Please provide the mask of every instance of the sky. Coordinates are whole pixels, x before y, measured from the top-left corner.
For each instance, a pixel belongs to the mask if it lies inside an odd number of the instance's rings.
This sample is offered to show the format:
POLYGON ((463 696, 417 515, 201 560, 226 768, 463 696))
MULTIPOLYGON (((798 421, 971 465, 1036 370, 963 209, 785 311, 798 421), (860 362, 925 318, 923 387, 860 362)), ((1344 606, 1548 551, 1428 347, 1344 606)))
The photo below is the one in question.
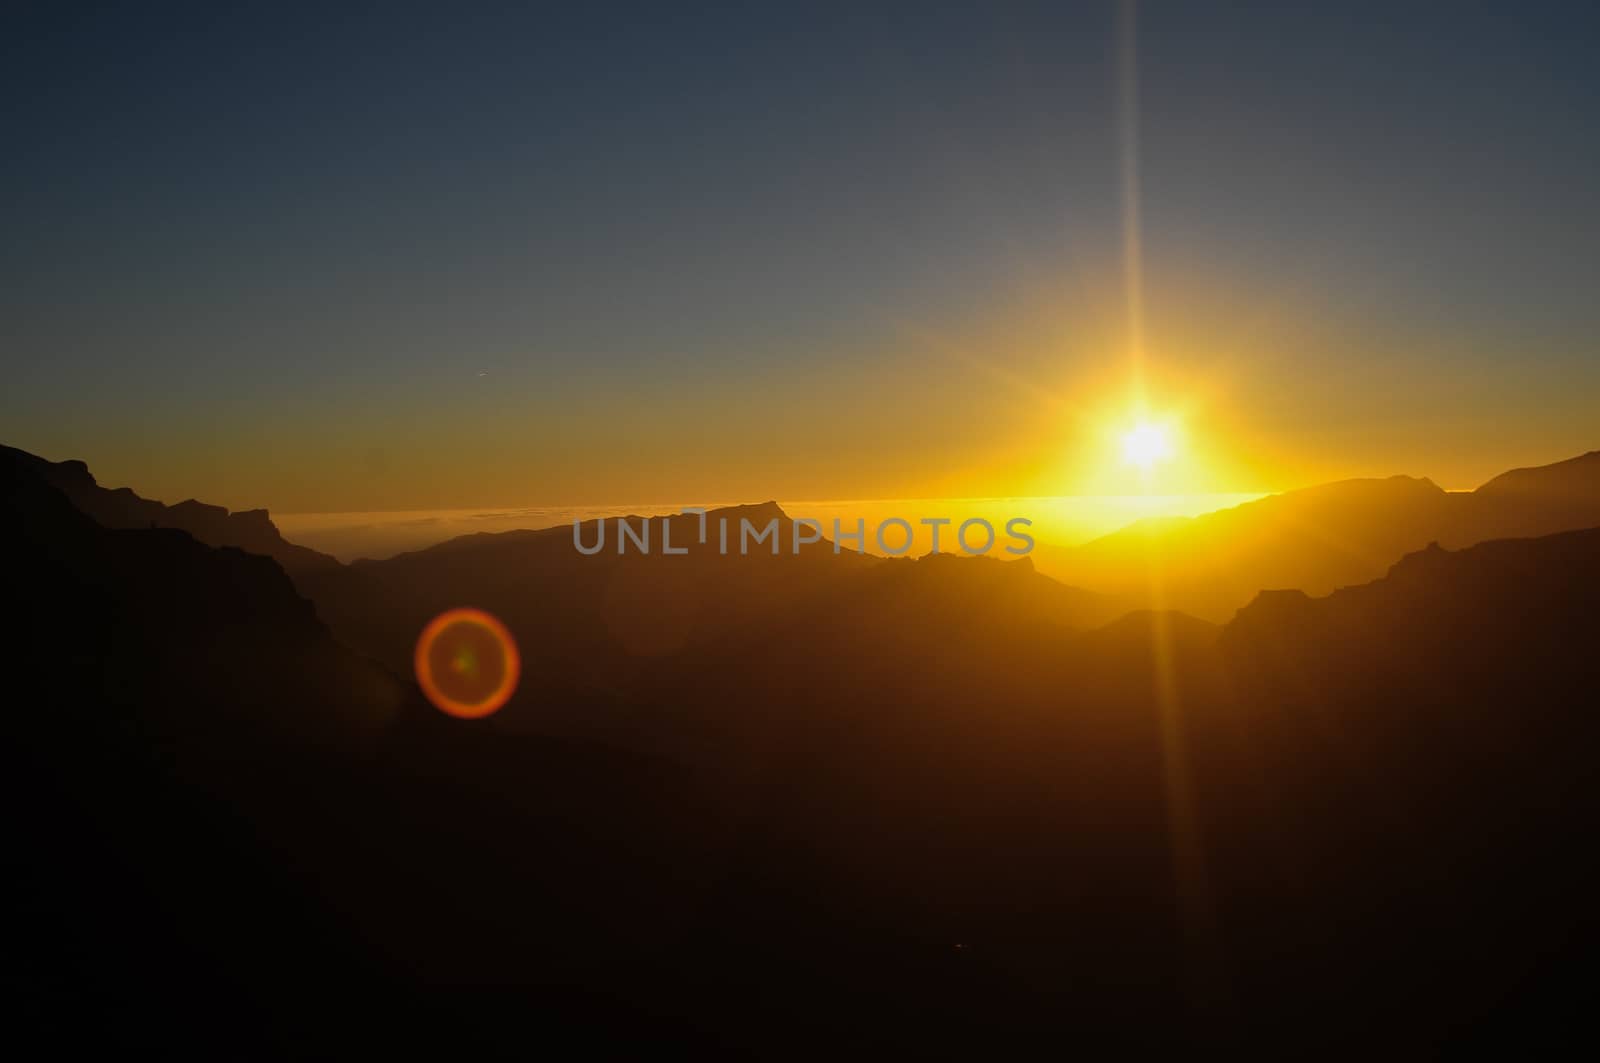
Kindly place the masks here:
POLYGON ((649 502, 1273 491, 1356 475, 1422 474, 1449 488, 1600 447, 1600 304, 1596 292, 1600 16, 1588 5, 1183 3, 1019 5, 657 5, 564 11, 525 4, 21 5, 0 37, 0 440, 53 459, 84 458, 102 482, 153 497, 300 512, 649 502), (1118 459, 1116 438, 1142 419, 1173 426, 1177 457, 1147 474, 1118 459))

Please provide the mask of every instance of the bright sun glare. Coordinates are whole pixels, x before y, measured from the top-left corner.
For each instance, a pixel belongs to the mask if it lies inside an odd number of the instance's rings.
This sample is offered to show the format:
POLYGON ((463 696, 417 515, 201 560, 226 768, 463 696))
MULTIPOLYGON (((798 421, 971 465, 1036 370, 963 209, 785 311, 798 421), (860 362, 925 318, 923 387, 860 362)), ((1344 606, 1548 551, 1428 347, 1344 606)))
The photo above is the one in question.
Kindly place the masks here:
POLYGON ((1142 422, 1122 436, 1123 456, 1126 462, 1147 471, 1156 464, 1173 456, 1174 448, 1170 432, 1165 426, 1142 422))

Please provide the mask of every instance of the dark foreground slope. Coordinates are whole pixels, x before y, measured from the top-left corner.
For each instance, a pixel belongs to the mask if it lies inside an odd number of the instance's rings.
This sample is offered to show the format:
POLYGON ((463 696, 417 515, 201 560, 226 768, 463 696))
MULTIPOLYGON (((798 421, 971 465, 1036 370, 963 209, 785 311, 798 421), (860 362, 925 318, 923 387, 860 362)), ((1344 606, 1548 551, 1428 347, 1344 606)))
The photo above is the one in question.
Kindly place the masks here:
POLYGON ((1517 1023, 1535 1022, 1578 1035, 1585 970, 1596 958, 1599 879, 1585 841, 1600 823, 1600 790, 1595 781, 1600 659, 1600 528, 1535 539, 1493 541, 1454 553, 1433 546, 1400 560, 1381 580, 1314 600, 1294 591, 1262 595, 1227 627, 1219 644, 1237 689, 1229 726, 1208 736, 1201 756, 1215 790, 1236 792, 1229 817, 1213 824, 1211 843, 1230 873, 1223 883, 1225 922, 1235 946, 1261 951, 1241 985, 1248 995, 1270 992, 1267 980, 1288 979, 1301 988, 1300 1010, 1314 1015, 1318 997, 1355 996, 1367 1010, 1451 1033, 1462 1049, 1491 1034, 1517 1039, 1517 1023))
MULTIPOLYGON (((1084 634, 1049 623, 1051 586, 1023 567, 945 558, 881 566, 773 622, 733 624, 645 659, 655 663, 612 718, 613 744, 553 740, 439 718, 378 668, 337 645, 271 561, 204 546, 176 532, 99 529, 24 468, 7 467, 1 528, 18 614, 34 619, 17 646, 8 807, 25 810, 12 848, 16 955, 7 1005, 58 1039, 154 1040, 194 1054, 282 1056, 292 1049, 537 1053, 648 1047, 713 1057, 1006 1056, 1113 1040, 1124 1052, 1222 1042, 1276 1056, 1472 1045, 1532 1021, 1571 1040, 1587 1033, 1565 1006, 1592 954, 1591 887, 1582 849, 1593 830, 1591 662, 1600 538, 1583 534, 1408 557, 1386 580, 1327 599, 1267 596, 1224 630, 1172 613, 1141 613, 1084 634), (671 759, 639 752, 689 734, 671 759)), ((759 602, 732 595, 709 605, 748 620, 759 602)))
POLYGON ((572 744, 496 740, 440 719, 389 673, 336 644, 271 559, 202 545, 180 530, 108 530, 92 523, 22 462, 0 462, 0 541, 15 628, 8 654, 9 707, 4 800, 13 813, 6 872, 8 1025, 67 1049, 79 1043, 148 1044, 209 1058, 425 1044, 471 1049, 512 1026, 496 1024, 503 987, 518 986, 515 1023, 595 1024, 621 1038, 656 1033, 656 1022, 590 988, 594 966, 632 976, 617 954, 646 958, 675 924, 657 914, 658 888, 699 837, 692 788, 655 762, 572 744))

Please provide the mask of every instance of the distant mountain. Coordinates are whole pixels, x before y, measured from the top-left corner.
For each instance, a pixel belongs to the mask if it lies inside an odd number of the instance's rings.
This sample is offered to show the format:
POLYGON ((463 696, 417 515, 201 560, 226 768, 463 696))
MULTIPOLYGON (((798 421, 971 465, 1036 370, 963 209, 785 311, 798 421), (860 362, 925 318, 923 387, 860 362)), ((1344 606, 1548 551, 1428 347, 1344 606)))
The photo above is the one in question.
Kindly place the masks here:
POLYGON ((1548 465, 1515 469, 1494 477, 1476 490, 1481 495, 1512 495, 1523 498, 1536 497, 1591 501, 1600 488, 1600 451, 1591 451, 1581 456, 1548 465))
POLYGON ((1077 548, 1039 547, 1037 561, 1042 570, 1076 586, 1222 621, 1264 589, 1295 588, 1314 595, 1377 578, 1399 557, 1435 541, 1447 546, 1463 546, 1505 536, 1534 536, 1600 525, 1600 451, 1570 461, 1502 474, 1471 493, 1447 493, 1428 480, 1406 477, 1348 480, 1280 494, 1197 517, 1143 521, 1077 548))
MULTIPOLYGON (((863 632, 857 653, 872 652, 873 642, 899 631, 957 633, 990 616, 992 637, 1003 631, 1062 632, 1090 628, 1118 616, 1118 604, 1039 575, 1027 559, 1003 561, 943 554, 917 559, 887 559, 834 548, 830 541, 802 542, 796 552, 791 520, 776 503, 715 509, 706 515, 706 542, 701 542, 698 516, 667 517, 671 545, 686 554, 663 555, 662 518, 650 518, 651 553, 618 553, 616 518, 585 522, 578 533, 586 546, 598 542, 603 522, 606 547, 590 557, 576 551, 572 527, 466 536, 394 558, 295 573, 297 583, 343 640, 397 670, 408 669, 417 634, 434 614, 465 603, 489 610, 509 625, 520 641, 527 681, 494 725, 556 728, 564 716, 580 730, 605 725, 604 706, 627 705, 696 668, 728 675, 741 670, 741 659, 771 641, 846 629, 863 632), (758 529, 776 521, 779 555, 765 542, 740 553, 740 530, 745 520, 758 529), (720 553, 720 527, 727 521, 730 552, 720 553)), ((645 521, 627 517, 637 532, 645 521)))
POLYGON ((84 462, 71 460, 55 463, 11 447, 0 447, 0 459, 28 466, 39 477, 62 492, 73 505, 104 527, 121 529, 146 528, 173 528, 185 531, 201 542, 214 546, 231 546, 273 558, 291 572, 336 566, 340 563, 331 556, 285 541, 264 509, 234 512, 191 499, 170 506, 140 497, 128 488, 106 489, 99 485, 84 462))
MULTIPOLYGON (((1299 591, 1262 592, 1223 629, 1221 644, 1255 676, 1270 676, 1313 701, 1344 699, 1357 703, 1369 693, 1394 694, 1393 679, 1410 674, 1426 675, 1430 693, 1482 700, 1489 694, 1475 676, 1495 672, 1512 685, 1506 696, 1530 703, 1571 689, 1552 684, 1556 676, 1600 674, 1593 655, 1575 651, 1600 633, 1600 527, 1535 538, 1495 540, 1452 552, 1435 543, 1401 558, 1382 578, 1316 598, 1299 591), (1521 662, 1516 672, 1505 672, 1506 660, 1521 662), (1279 674, 1278 662, 1288 662, 1292 673, 1279 674)), ((1519 712, 1520 723, 1531 722, 1525 711, 1519 712)))
POLYGON ((1104 592, 1142 598, 1154 606, 1181 609, 1215 620, 1224 620, 1263 588, 1294 587, 1317 593, 1374 577, 1403 553, 1418 548, 1452 524, 1456 508, 1450 495, 1426 479, 1396 478, 1348 480, 1275 495, 1197 517, 1143 521, 1078 548, 1065 550, 1041 549, 1041 567, 1104 592))
POLYGON ((1600 526, 1600 451, 1592 451, 1584 455, 1551 465, 1507 471, 1485 483, 1470 495, 1470 533, 1480 539, 1545 535, 1554 531, 1600 526))

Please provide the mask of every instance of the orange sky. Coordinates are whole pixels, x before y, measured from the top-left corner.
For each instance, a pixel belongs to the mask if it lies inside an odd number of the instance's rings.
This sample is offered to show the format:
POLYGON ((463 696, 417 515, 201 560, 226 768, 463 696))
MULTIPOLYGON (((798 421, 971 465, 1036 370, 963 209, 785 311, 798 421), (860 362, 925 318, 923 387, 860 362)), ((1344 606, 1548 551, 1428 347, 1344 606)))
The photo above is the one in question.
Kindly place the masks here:
POLYGON ((1598 446, 1592 403, 1600 375, 1588 365, 1557 373, 1508 374, 1493 354, 1510 348, 1512 337, 1421 339, 1399 327, 1339 319, 1337 306, 1292 292, 1234 291, 1212 282, 1167 291, 1147 331, 1146 415, 1178 425, 1177 455, 1146 478, 1123 461, 1117 437, 1138 418, 1114 300, 1090 284, 1040 286, 962 320, 897 316, 813 358, 800 340, 756 365, 718 358, 661 372, 596 371, 552 379, 533 365, 444 373, 420 394, 377 381, 334 378, 315 393, 172 406, 159 419, 131 409, 92 422, 47 425, 12 441, 53 458, 84 457, 102 482, 170 501, 192 496, 237 508, 259 506, 290 512, 787 498, 844 499, 1273 491, 1356 475, 1425 474, 1447 488, 1469 488, 1508 467, 1558 460, 1598 446))

